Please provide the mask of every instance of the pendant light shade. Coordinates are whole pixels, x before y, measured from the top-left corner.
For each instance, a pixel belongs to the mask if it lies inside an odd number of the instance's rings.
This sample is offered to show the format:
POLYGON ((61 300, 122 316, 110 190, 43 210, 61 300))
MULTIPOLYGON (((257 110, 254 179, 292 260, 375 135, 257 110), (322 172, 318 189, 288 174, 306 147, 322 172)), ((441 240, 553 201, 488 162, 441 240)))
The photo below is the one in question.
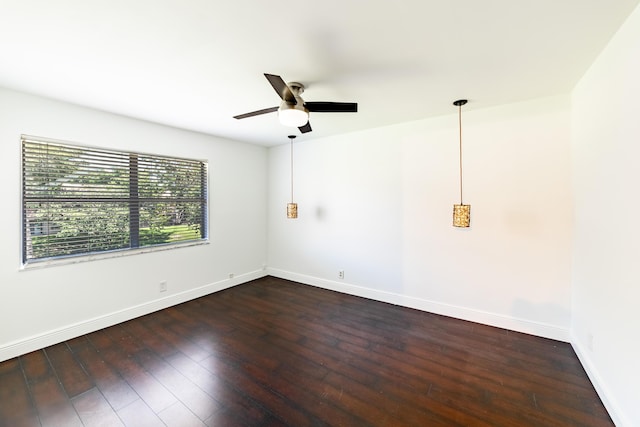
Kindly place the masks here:
POLYGON ((462 156, 462 132, 461 111, 461 107, 467 103, 467 99, 462 99, 460 100, 454 101, 453 105, 458 107, 459 129, 459 168, 460 190, 460 204, 455 204, 453 207, 453 227, 470 227, 470 210, 471 206, 463 204, 463 179, 462 156))
POLYGON ((470 205, 457 204, 453 206, 453 226, 458 227, 470 227, 470 205))
POLYGON ((293 193, 293 140, 297 137, 294 135, 289 135, 288 137, 290 140, 290 162, 291 184, 291 202, 287 204, 287 218, 292 219, 296 219, 298 216, 298 210, 297 203, 294 202, 293 193))
POLYGON ((287 218, 292 219, 294 219, 298 217, 298 212, 297 203, 288 203, 287 206, 287 218))

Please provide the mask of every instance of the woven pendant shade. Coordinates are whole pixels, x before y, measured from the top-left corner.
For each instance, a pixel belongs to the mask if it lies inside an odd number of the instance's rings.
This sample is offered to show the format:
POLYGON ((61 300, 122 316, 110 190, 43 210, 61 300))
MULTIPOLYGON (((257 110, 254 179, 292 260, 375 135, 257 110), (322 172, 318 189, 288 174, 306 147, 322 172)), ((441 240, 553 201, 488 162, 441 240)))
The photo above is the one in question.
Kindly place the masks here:
POLYGON ((287 218, 292 219, 294 219, 298 217, 298 210, 297 203, 288 203, 287 206, 287 218))
POLYGON ((453 226, 458 227, 470 227, 470 205, 457 204, 453 206, 453 226))

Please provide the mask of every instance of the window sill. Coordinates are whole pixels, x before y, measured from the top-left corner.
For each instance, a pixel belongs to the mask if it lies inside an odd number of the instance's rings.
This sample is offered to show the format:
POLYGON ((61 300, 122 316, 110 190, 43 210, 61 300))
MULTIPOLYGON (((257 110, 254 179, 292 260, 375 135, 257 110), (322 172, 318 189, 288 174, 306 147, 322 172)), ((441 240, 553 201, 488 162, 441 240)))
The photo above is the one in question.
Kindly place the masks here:
POLYGON ((24 271, 64 265, 68 265, 100 260, 124 257, 148 253, 171 250, 176 249, 195 246, 208 245, 210 240, 202 240, 179 243, 175 243, 159 246, 131 249, 124 249, 85 255, 72 256, 61 258, 56 258, 30 261, 20 266, 20 271, 24 271))

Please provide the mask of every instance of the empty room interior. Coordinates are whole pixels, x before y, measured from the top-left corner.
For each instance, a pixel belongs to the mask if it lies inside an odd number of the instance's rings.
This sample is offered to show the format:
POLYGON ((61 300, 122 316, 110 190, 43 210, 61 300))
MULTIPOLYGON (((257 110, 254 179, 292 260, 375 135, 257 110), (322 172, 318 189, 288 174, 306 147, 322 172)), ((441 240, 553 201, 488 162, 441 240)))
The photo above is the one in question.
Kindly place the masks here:
POLYGON ((290 0, 85 2, 25 0, 0 3, 0 174, 3 178, 0 251, 0 402, 0 425, 101 425, 171 425, 611 425, 640 426, 640 309, 640 232, 635 227, 640 207, 637 185, 640 181, 640 8, 638 0, 509 1, 295 2, 290 0), (519 355, 518 367, 532 372, 541 387, 547 377, 564 384, 568 369, 597 404, 567 397, 526 392, 530 380, 498 361, 519 355), (126 160, 123 201, 102 179, 120 165, 109 165, 91 183, 74 165, 113 155, 126 160), (522 386, 526 409, 508 405, 495 377, 481 377, 485 370, 522 386), (94 374, 102 364, 134 397, 119 401, 94 374), (53 198, 102 186, 114 192, 82 200, 53 198), (202 399, 197 406, 171 387, 178 379, 202 399), (62 359, 76 363, 86 387, 62 369, 62 359), (169 200, 182 184, 196 195, 169 200), (357 361, 379 367, 375 381, 357 361), (339 347, 324 363, 316 351, 339 347), (478 386, 457 394, 443 384, 471 386, 478 386), (416 350, 412 344, 432 343, 439 351, 416 350), (559 371, 539 371, 535 356, 559 371), (195 165, 186 179, 173 167, 195 165), (286 123, 289 112, 303 114, 302 121, 286 123), (445 375, 430 382, 422 368, 445 375), (154 388, 157 383, 167 397, 161 403, 154 388), (143 163, 158 174, 147 180, 143 163), (145 185, 157 192, 143 200, 145 185), (468 217, 453 213, 470 206, 468 217), (362 377, 341 369, 352 365, 362 377), (62 396, 50 404, 41 396, 62 396), (401 358, 400 368, 385 366, 401 358))

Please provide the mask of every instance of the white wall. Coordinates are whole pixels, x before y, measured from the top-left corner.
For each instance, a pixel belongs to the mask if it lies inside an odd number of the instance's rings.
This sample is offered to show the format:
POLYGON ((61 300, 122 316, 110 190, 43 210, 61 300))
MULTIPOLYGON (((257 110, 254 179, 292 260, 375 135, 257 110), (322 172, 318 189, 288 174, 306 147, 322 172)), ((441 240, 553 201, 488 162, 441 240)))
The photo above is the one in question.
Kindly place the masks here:
POLYGON ((295 198, 299 206, 299 219, 286 220, 285 208, 289 198, 289 145, 269 149, 269 272, 274 275, 367 297, 563 340, 569 340, 571 257, 570 115, 568 95, 482 110, 472 110, 473 100, 463 108, 463 137, 465 200, 472 205, 471 229, 457 229, 452 226, 452 205, 459 202, 457 108, 452 106, 452 115, 304 143, 304 137, 294 144, 295 198), (338 270, 345 270, 344 280, 338 279, 338 270))
POLYGON ((640 229, 637 224, 640 211, 640 195, 638 191, 640 179, 640 15, 640 6, 628 19, 575 88, 572 100, 575 217, 574 245, 572 343, 618 426, 640 426, 640 362, 640 229))
POLYGON ((263 275, 263 264, 268 261, 270 274, 349 293, 557 339, 570 340, 618 426, 640 425, 636 385, 640 380, 640 341, 638 337, 640 286, 640 232, 636 226, 640 203, 635 190, 640 178, 640 122, 636 103, 640 96, 640 7, 633 14, 579 83, 571 96, 562 96, 474 111, 473 100, 463 109, 465 176, 465 202, 472 205, 472 228, 459 230, 451 226, 451 206, 458 201, 457 148, 457 115, 453 105, 451 115, 320 140, 305 142, 302 136, 295 145, 295 192, 301 216, 296 220, 285 219, 285 206, 289 199, 289 145, 267 149, 157 125, 0 89, 0 164, 3 236, 0 240, 0 360, 263 275), (207 159, 210 165, 210 240, 207 245, 20 272, 19 135, 23 133, 111 148, 207 159), (157 283, 166 279, 170 290, 160 295, 157 283), (338 270, 345 270, 345 279, 338 279, 338 270))
POLYGON ((263 147, 239 143, 122 117, 6 90, 0 88, 0 171, 3 206, 0 210, 0 223, 3 227, 0 243, 0 361, 68 338, 264 275, 263 264, 266 260, 266 206, 267 150, 263 147), (202 159, 209 161, 210 183, 210 244, 75 264, 20 271, 20 137, 21 133, 103 147, 202 159), (163 280, 168 281, 168 292, 160 294, 158 283, 163 280), (229 281, 229 273, 235 273, 234 279, 229 281))

